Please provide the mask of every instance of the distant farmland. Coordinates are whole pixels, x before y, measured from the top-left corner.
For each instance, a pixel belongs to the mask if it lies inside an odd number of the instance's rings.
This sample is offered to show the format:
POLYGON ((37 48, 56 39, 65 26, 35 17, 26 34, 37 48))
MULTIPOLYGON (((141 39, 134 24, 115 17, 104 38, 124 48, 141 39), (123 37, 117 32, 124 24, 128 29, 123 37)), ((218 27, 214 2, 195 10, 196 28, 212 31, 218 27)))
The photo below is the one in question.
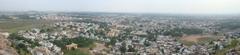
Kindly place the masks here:
POLYGON ((40 20, 32 19, 1 19, 0 22, 0 31, 5 32, 12 32, 10 33, 15 32, 16 32, 20 30, 25 30, 33 28, 39 28, 45 26, 47 26, 55 22, 55 21, 40 20))

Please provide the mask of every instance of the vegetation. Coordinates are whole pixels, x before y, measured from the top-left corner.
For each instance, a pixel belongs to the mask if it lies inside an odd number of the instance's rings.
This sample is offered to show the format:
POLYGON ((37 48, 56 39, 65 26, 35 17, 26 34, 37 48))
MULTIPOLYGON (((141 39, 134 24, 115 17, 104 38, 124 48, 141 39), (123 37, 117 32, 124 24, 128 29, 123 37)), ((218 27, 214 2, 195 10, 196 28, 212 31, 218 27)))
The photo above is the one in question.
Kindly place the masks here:
POLYGON ((195 34, 200 34, 204 31, 202 29, 194 28, 174 28, 174 29, 164 32, 163 35, 167 35, 176 36, 182 36, 184 34, 190 35, 195 34))
POLYGON ((88 48, 91 48, 93 46, 94 42, 95 41, 87 38, 82 37, 78 37, 76 38, 64 38, 60 40, 54 40, 53 43, 58 46, 62 48, 64 53, 64 55, 90 55, 88 51, 89 51, 88 48), (64 47, 67 45, 72 44, 70 43, 74 43, 79 45, 77 46, 82 48, 79 48, 71 50, 68 50, 64 47))
POLYGON ((116 41, 117 43, 117 38, 115 37, 111 38, 110 37, 110 42, 107 42, 106 45, 115 45, 116 41))
POLYGON ((123 42, 121 48, 120 46, 120 51, 123 53, 127 52, 127 49, 125 41, 124 44, 123 42))
POLYGON ((27 50, 27 46, 33 47, 38 46, 40 46, 40 44, 38 44, 38 43, 33 41, 29 39, 24 38, 19 35, 15 33, 11 33, 13 34, 10 34, 9 39, 10 39, 13 41, 12 44, 13 42, 12 47, 13 47, 18 50, 16 51, 21 55, 28 55, 31 53, 27 50), (21 40, 24 42, 22 43, 18 43, 15 41, 19 41, 21 40), (25 45, 25 43, 31 44, 29 45, 25 45))
POLYGON ((82 20, 72 20, 75 22, 81 22, 88 23, 92 23, 100 25, 100 28, 104 28, 108 27, 108 23, 104 22, 94 21, 90 19, 86 19, 82 20))
POLYGON ((27 46, 23 44, 17 44, 19 45, 12 44, 11 48, 12 47, 16 49, 17 49, 17 53, 20 55, 31 55, 29 51, 27 50, 27 46))
POLYGON ((39 46, 41 45, 36 42, 29 39, 27 39, 18 35, 19 34, 13 33, 11 35, 10 33, 9 39, 16 41, 23 40, 24 43, 26 43, 30 44, 31 47, 39 46))
POLYGON ((0 19, 0 28, 1 30, 0 31, 4 31, 13 33, 18 31, 21 30, 27 30, 33 28, 37 28, 45 26, 47 26, 52 23, 54 23, 52 21, 40 20, 25 19, 18 19, 10 20, 0 19))
POLYGON ((78 37, 76 38, 64 38, 60 40, 54 40, 53 43, 62 48, 66 47, 64 46, 72 43, 78 44, 79 47, 88 47, 92 45, 93 45, 94 42, 95 41, 87 38, 82 37, 78 37))
POLYGON ((9 16, 5 15, 1 15, 0 18, 1 19, 10 19, 9 16))
POLYGON ((84 49, 79 49, 69 50, 63 49, 64 55, 90 55, 88 52, 83 50, 84 49))
POLYGON ((229 45, 225 46, 227 47, 221 50, 218 50, 216 54, 214 55, 225 55, 228 51, 229 50, 238 46, 239 46, 239 40, 235 39, 231 41, 229 45))
POLYGON ((240 24, 240 19, 228 19, 230 20, 225 20, 219 24, 220 28, 221 29, 225 29, 234 30, 240 28, 239 22, 240 24))

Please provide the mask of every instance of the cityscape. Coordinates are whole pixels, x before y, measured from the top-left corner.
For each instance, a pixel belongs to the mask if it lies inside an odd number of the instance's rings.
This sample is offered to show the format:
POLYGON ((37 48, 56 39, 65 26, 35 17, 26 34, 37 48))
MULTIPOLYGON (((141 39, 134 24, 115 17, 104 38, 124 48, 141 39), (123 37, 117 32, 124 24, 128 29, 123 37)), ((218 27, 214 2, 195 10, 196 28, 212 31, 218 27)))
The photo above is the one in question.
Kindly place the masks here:
POLYGON ((45 0, 37 2, 33 2, 32 0, 27 1, 26 4, 21 1, 15 1, 16 4, 11 5, 7 4, 8 1, 3 0, 3 2, 0 1, 0 11, 0 55, 240 55, 240 12, 238 13, 239 10, 233 10, 238 8, 240 4, 236 3, 240 1, 232 0, 227 1, 225 0, 218 0, 189 1, 190 3, 186 3, 186 0, 181 0, 184 2, 176 1, 167 1, 159 0, 163 2, 155 1, 147 1, 143 0, 137 1, 125 1, 127 0, 120 1, 116 0, 109 2, 103 2, 97 1, 96 4, 90 3, 90 1, 85 1, 81 2, 77 1, 56 1, 53 6, 51 1, 44 3, 45 0), (82 11, 76 11, 74 6, 87 6, 85 7, 81 7, 78 9, 82 11), (210 7, 213 6, 212 3, 213 1, 215 7, 210 7), (201 5, 206 5, 209 7, 201 6, 201 5), (166 7, 157 7, 159 6, 168 6, 166 7), (191 7, 188 9, 183 9, 183 8, 191 7), (71 3, 77 4, 73 6, 71 3), (44 5, 43 4, 50 6, 41 6, 44 5), (156 4, 158 3, 164 3, 162 4, 156 4), (177 4, 169 5, 173 3, 177 4), (18 6, 19 4, 24 6, 18 6), (66 4, 61 6, 60 4, 66 4), (107 5, 112 5, 110 7, 107 5), (96 7, 92 8, 91 6, 96 7), (39 3, 40 5, 36 5, 39 3), (136 5, 129 5, 134 4, 136 5), (184 7, 177 7, 182 6, 184 7), (200 7, 193 7, 198 6, 200 7), (229 9, 225 8, 228 7, 229 9), (46 9, 49 8, 50 10, 46 9))

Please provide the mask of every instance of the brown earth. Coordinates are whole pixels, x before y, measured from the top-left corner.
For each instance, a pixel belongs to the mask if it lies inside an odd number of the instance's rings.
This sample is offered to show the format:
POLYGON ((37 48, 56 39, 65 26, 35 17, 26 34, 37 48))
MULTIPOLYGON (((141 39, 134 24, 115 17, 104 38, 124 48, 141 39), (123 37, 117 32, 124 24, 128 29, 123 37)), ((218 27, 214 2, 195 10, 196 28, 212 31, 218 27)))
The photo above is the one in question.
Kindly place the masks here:
POLYGON ((192 42, 197 42, 201 39, 203 38, 207 38, 209 36, 205 35, 186 35, 188 36, 184 36, 181 38, 180 39, 185 41, 192 42))

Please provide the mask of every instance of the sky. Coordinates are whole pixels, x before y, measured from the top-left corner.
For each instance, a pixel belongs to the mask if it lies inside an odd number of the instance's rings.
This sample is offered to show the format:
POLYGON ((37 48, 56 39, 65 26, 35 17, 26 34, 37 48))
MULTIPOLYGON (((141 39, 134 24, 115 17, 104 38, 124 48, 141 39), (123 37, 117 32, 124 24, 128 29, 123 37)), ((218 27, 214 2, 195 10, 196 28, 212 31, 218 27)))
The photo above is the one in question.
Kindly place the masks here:
POLYGON ((184 14, 240 14, 240 0, 0 0, 0 11, 54 11, 81 12, 86 12, 90 11, 91 12, 124 12, 143 13, 165 13, 184 14))

